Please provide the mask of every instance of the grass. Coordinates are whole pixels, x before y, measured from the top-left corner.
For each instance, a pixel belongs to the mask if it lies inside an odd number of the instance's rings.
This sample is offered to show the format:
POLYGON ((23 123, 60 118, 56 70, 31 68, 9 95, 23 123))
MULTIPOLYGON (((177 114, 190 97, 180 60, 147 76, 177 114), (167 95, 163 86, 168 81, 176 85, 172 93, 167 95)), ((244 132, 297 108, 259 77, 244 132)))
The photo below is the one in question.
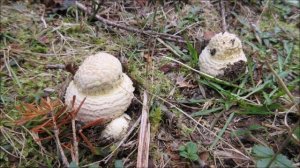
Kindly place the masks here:
MULTIPOLYGON (((64 89, 71 77, 70 73, 60 69, 45 69, 46 65, 72 63, 79 65, 86 56, 101 51, 109 52, 120 59, 127 74, 133 79, 136 89, 136 100, 128 112, 136 120, 140 113, 140 94, 145 88, 152 97, 149 117, 151 125, 151 143, 150 158, 154 165, 160 167, 169 167, 200 166, 189 157, 180 157, 179 147, 193 141, 199 150, 193 152, 193 158, 202 159, 194 156, 203 151, 211 153, 205 163, 217 167, 254 166, 256 161, 260 162, 250 150, 258 151, 257 146, 264 146, 274 155, 290 132, 295 131, 290 141, 280 152, 279 158, 299 166, 299 126, 293 130, 299 117, 296 106, 299 105, 300 64, 299 33, 299 8, 279 2, 270 2, 263 14, 259 4, 236 1, 236 5, 226 17, 230 32, 237 34, 243 42, 245 52, 249 60, 248 65, 249 73, 234 81, 224 81, 200 72, 198 66, 198 42, 202 42, 204 32, 221 32, 221 17, 217 12, 218 5, 207 2, 200 3, 196 2, 192 5, 168 3, 161 6, 157 4, 144 9, 126 9, 134 5, 130 2, 124 6, 119 4, 114 6, 109 2, 104 3, 100 10, 111 8, 102 14, 110 20, 118 20, 120 24, 147 30, 153 30, 181 36, 188 41, 187 45, 167 41, 157 37, 145 36, 106 26, 99 22, 93 22, 82 12, 73 7, 69 9, 65 15, 55 14, 43 14, 42 4, 11 3, 5 2, 1 7, 0 53, 1 57, 0 110, 0 167, 36 167, 40 166, 51 167, 61 167, 60 159, 53 139, 37 143, 34 139, 38 137, 28 129, 37 125, 34 121, 18 127, 13 123, 22 116, 16 107, 22 103, 39 103, 43 97, 49 96, 52 100, 63 99, 64 89), (183 88, 176 82, 179 77, 188 84, 183 88), (283 79, 284 85, 277 80, 278 76, 283 79), (46 92, 47 88, 54 92, 46 92), (40 20, 42 15, 45 23, 40 20), (290 100, 295 99, 296 105, 290 100), (291 94, 287 95, 287 88, 291 94), (165 71, 162 67, 170 69, 165 71), (268 67, 267 62, 272 68, 268 67)), ((111 160, 105 166, 119 165, 135 166, 137 152, 136 131, 134 132, 111 160)), ((105 158, 117 145, 97 147, 102 151, 100 156, 93 156, 84 143, 79 142, 79 166, 87 165, 105 158)), ((70 152, 66 151, 67 157, 71 159, 70 152)), ((235 2, 226 2, 230 6, 235 2)), ((67 140, 62 138, 63 143, 67 140)))

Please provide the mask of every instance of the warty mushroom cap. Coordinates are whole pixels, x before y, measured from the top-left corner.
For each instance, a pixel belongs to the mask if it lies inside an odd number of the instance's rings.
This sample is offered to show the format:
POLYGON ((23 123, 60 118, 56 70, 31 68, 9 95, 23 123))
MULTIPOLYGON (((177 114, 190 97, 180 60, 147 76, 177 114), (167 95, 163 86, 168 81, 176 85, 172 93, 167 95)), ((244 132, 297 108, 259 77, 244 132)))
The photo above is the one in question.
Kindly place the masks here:
POLYGON ((100 53, 95 55, 89 56, 82 64, 79 68, 75 75, 74 81, 71 81, 66 91, 65 98, 65 102, 70 105, 73 99, 74 94, 76 96, 75 103, 74 103, 77 108, 86 96, 86 99, 79 111, 76 117, 77 120, 87 123, 87 122, 94 121, 100 118, 107 118, 113 119, 123 114, 127 109, 131 102, 133 95, 134 87, 131 85, 133 84, 129 77, 124 73, 122 73, 122 69, 121 64, 118 59, 113 56, 109 54, 104 53, 100 53))
MULTIPOLYGON (((210 75, 215 76, 220 76, 224 75, 224 69, 241 61, 246 64, 247 60, 247 59, 243 51, 241 41, 236 35, 226 32, 223 33, 219 33, 212 37, 209 43, 201 53, 199 57, 199 63, 200 71, 201 71, 210 75)), ((241 71, 245 71, 246 68, 242 68, 241 71)), ((243 73, 245 72, 241 72, 239 73, 243 73)))
POLYGON ((120 84, 122 79, 121 78, 123 73, 122 71, 122 67, 120 61, 115 57, 109 54, 102 52, 101 52, 94 55, 87 57, 79 68, 74 77, 74 82, 80 92, 91 95, 96 95, 110 90, 114 87, 116 87, 120 84))

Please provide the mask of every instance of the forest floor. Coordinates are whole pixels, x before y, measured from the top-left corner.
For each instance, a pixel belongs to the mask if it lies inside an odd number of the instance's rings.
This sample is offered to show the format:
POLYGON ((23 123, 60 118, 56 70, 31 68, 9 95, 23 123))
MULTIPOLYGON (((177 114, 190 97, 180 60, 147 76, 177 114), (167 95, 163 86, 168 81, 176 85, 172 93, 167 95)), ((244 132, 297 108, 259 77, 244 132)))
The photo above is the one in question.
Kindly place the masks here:
POLYGON ((92 153, 85 142, 80 139, 78 149, 79 154, 77 163, 74 154, 75 147, 72 143, 71 121, 60 128, 59 138, 62 144, 57 146, 57 139, 52 127, 44 127, 42 133, 35 132, 34 128, 41 125, 50 116, 37 114, 47 105, 51 104, 51 112, 61 110, 66 88, 72 79, 72 74, 87 56, 104 51, 116 56, 122 63, 124 72, 134 81, 135 97, 126 113, 132 117, 131 126, 137 121, 142 112, 143 94, 145 90, 148 97, 149 119, 151 127, 150 132, 149 167, 300 167, 299 89, 300 79, 300 32, 300 5, 298 1, 224 1, 222 6, 219 0, 209 1, 164 1, 150 4, 145 0, 117 1, 103 1, 97 5, 94 1, 79 1, 91 11, 90 15, 78 8, 69 0, 47 1, 47 4, 28 1, 1 1, 0 40, 0 81, 0 167, 64 167, 58 147, 62 148, 71 167, 135 167, 137 163, 139 125, 137 125, 124 141, 103 145, 98 141, 97 126, 83 131, 98 151, 96 155, 92 153), (236 35, 242 40, 244 51, 248 59, 248 73, 237 79, 229 82, 211 79, 199 74, 198 56, 213 35, 225 30, 236 35), (104 20, 98 20, 94 17, 97 13, 104 20), (26 116, 25 111, 35 117, 26 116))

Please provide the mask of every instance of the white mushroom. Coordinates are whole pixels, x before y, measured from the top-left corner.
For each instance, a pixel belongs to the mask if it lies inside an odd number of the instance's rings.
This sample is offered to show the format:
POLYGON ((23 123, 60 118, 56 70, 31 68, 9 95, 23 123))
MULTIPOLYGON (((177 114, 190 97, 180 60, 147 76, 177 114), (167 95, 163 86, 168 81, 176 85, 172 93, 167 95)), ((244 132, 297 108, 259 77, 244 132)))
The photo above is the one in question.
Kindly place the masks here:
POLYGON ((102 130, 101 136, 102 138, 107 139, 120 139, 126 135, 126 132, 129 126, 129 123, 131 119, 129 115, 125 114, 124 114, 119 117, 115 119, 107 125, 103 131, 102 130))
MULTIPOLYGON (((117 126, 115 132, 113 126, 110 126, 109 130, 114 132, 112 137, 115 138, 115 137, 119 138, 120 136, 114 134, 123 134, 119 131, 119 127, 126 128, 125 133, 129 125, 128 124, 129 120, 121 120, 118 117, 122 115, 127 109, 131 102, 133 95, 134 88, 130 79, 126 74, 122 72, 122 67, 120 61, 112 55, 105 53, 101 52, 97 54, 87 57, 79 68, 74 77, 74 80, 70 82, 65 95, 65 100, 66 104, 70 105, 74 95, 76 96, 75 107, 78 107, 82 100, 86 97, 85 101, 77 115, 76 119, 85 123, 91 122, 101 118, 109 118, 114 119, 117 118, 116 121, 113 120, 112 123, 119 121, 121 126, 117 126)), ((113 124, 114 127, 118 124, 113 124)))
POLYGON ((222 33, 219 33, 212 37, 209 43, 201 53, 199 57, 199 66, 201 71, 215 77, 224 77, 228 76, 228 78, 236 77, 241 74, 245 73, 247 70, 246 65, 247 59, 244 53, 242 48, 242 44, 240 40, 236 35, 226 32, 222 33))

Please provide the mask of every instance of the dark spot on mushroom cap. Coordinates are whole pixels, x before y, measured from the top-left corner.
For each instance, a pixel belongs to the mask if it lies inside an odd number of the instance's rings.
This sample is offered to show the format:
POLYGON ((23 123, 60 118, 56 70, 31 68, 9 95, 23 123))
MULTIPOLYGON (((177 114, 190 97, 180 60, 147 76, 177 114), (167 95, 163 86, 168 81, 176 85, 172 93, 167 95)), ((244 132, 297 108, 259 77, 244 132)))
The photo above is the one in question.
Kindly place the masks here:
POLYGON ((210 50, 211 57, 212 55, 213 57, 216 53, 216 49, 214 48, 210 50))
POLYGON ((224 69, 224 75, 218 76, 217 77, 224 80, 230 81, 234 81, 238 79, 238 77, 246 72, 247 65, 245 61, 239 60, 241 61, 235 62, 232 66, 232 64, 227 65, 227 67, 222 69, 223 71, 224 69))
POLYGON ((231 45, 234 46, 235 40, 236 39, 232 39, 229 41, 233 44, 231 45))

